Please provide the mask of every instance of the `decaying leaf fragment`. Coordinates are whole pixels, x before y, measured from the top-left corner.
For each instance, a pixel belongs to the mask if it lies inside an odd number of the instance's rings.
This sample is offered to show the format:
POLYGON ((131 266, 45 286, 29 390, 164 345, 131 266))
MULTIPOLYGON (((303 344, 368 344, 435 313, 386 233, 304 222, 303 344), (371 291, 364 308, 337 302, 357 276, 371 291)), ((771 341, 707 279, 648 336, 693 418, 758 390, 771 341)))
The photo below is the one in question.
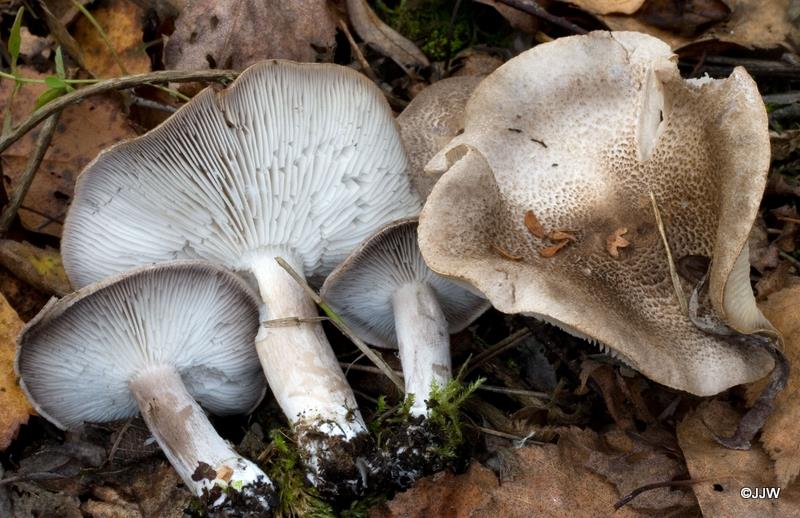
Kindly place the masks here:
POLYGON ((319 50, 325 52, 335 45, 335 23, 325 0, 195 0, 186 4, 176 22, 176 28, 164 49, 165 68, 180 70, 219 68, 243 69, 257 61, 265 59, 288 59, 303 62, 315 62, 319 50))
MULTIPOLYGON (((774 409, 762 430, 761 439, 764 449, 774 461, 774 467, 778 484, 785 487, 792 483, 800 473, 800 443, 797 436, 797 424, 800 420, 800 317, 800 282, 796 280, 790 285, 776 293, 771 294, 759 307, 781 333, 784 339, 784 353, 791 366, 790 375, 786 388, 776 397, 774 409)), ((763 383, 757 383, 748 387, 748 399, 753 399, 762 391, 763 383)))
POLYGON ((607 250, 610 255, 615 258, 619 258, 619 249, 629 246, 630 242, 622 236, 628 232, 628 229, 624 227, 620 227, 607 237, 606 246, 607 244, 607 250))
POLYGON ((637 11, 645 2, 645 0, 568 0, 568 2, 590 13, 600 15, 614 13, 631 14, 637 11))
POLYGON ((529 231, 535 236, 539 238, 544 238, 546 234, 545 230, 532 210, 525 211, 524 220, 525 224, 529 231))
POLYGON ((0 451, 4 450, 16 436, 20 425, 27 423, 28 419, 34 412, 18 385, 13 366, 16 348, 16 337, 23 325, 16 312, 10 305, 2 294, 0 294, 0 451))
POLYGON ((64 296, 72 291, 61 261, 61 256, 57 250, 50 248, 39 248, 29 243, 6 239, 0 239, 0 264, 11 271, 19 278, 34 287, 50 295, 64 296))
POLYGON ((367 43, 406 69, 413 68, 424 68, 430 65, 428 59, 416 45, 383 22, 375 13, 368 4, 366 0, 347 0, 347 8, 350 19, 358 35, 367 43))
POLYGON ((761 378, 773 370, 773 358, 762 348, 733 346, 724 339, 697 329, 679 305, 650 197, 657 198, 673 258, 701 253, 712 258, 709 276, 710 304, 726 325, 743 334, 772 328, 757 308, 749 283, 748 235, 758 212, 770 162, 770 146, 766 111, 754 81, 739 67, 726 79, 685 80, 680 75, 674 55, 665 43, 644 34, 625 32, 596 32, 543 43, 505 63, 480 83, 466 104, 464 132, 451 140, 426 166, 426 172, 444 173, 431 192, 420 216, 419 241, 424 260, 435 272, 471 283, 502 312, 539 316, 580 337, 588 337, 611 348, 621 360, 657 382, 698 395, 708 395, 761 378), (561 252, 568 260, 540 257, 541 240, 532 235, 521 216, 533 206, 538 219, 554 229, 580 229, 580 239, 561 252), (619 237, 637 245, 625 249, 625 261, 615 260, 607 249, 607 238, 621 228, 628 231, 619 237), (525 262, 504 261, 489 249, 491 244, 524 256, 525 262), (548 143, 545 148, 530 137, 548 143))

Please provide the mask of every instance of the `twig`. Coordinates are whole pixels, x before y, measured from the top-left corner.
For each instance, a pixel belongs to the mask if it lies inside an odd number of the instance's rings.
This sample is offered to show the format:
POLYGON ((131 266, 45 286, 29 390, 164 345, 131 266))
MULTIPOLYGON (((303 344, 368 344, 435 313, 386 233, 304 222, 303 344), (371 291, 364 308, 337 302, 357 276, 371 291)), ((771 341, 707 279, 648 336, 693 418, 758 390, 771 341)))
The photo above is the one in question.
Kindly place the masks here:
POLYGON ((543 8, 534 0, 497 0, 499 3, 504 4, 549 22, 564 29, 576 34, 586 34, 588 31, 560 17, 551 14, 543 8))
POLYGON ((517 435, 510 434, 505 432, 488 428, 478 425, 470 423, 465 423, 465 425, 474 429, 482 433, 499 437, 515 441, 523 439, 517 435))
POLYGON ((305 279, 301 276, 281 257, 275 257, 276 261, 303 289, 306 293, 323 311, 334 325, 354 343, 367 358, 403 392, 405 391, 403 382, 394 372, 386 362, 373 350, 357 337, 349 327, 308 284, 305 279))
POLYGON ((690 486, 701 483, 709 482, 711 479, 692 479, 690 480, 673 480, 647 484, 636 489, 619 499, 614 505, 614 509, 617 510, 627 504, 637 496, 647 491, 664 487, 683 487, 690 486))
POLYGON ((683 315, 688 317, 688 305, 686 300, 672 255, 670 247, 667 238, 665 229, 661 215, 654 193, 650 192, 651 201, 658 229, 666 252, 668 265, 674 290, 683 315))
POLYGON ((348 41, 351 48, 362 70, 372 81, 377 82, 379 79, 367 60, 366 59, 357 43, 355 41, 345 21, 340 18, 337 23, 348 41))
POLYGON ((496 393, 511 395, 519 395, 542 399, 549 399, 553 396, 547 393, 523 389, 518 389, 482 384, 476 388, 479 390, 496 393))
POLYGON ((469 367, 465 372, 464 376, 469 375, 486 362, 494 358, 508 349, 516 346, 518 342, 531 334, 530 329, 526 328, 517 331, 474 357, 469 367))
POLYGON ((11 195, 8 204, 3 210, 0 216, 0 236, 4 236, 13 222, 22 203, 32 183, 36 173, 44 157, 56 128, 61 112, 56 112, 47 119, 42 128, 36 141, 34 152, 30 155, 25 169, 22 174, 18 185, 11 195))
MULTIPOLYGON (((339 362, 340 366, 344 367, 348 370, 352 370, 374 374, 383 374, 383 371, 379 368, 367 365, 356 364, 351 362, 339 362)), ((403 377, 403 373, 399 371, 393 371, 395 375, 401 378, 403 377)))
POLYGON ((82 14, 96 30, 110 52, 113 60, 124 75, 128 75, 128 72, 123 62, 115 49, 111 43, 104 29, 89 11, 84 6, 84 5, 76 0, 72 0, 73 6, 79 10, 82 14))
POLYGON ((122 427, 119 431, 106 460, 106 464, 111 464, 119 448, 123 438, 126 433, 131 426, 134 418, 129 418, 122 427))
POLYGON ((232 80, 240 73, 233 70, 200 70, 198 71, 160 71, 108 79, 82 88, 57 98, 33 112, 29 117, 0 140, 0 152, 4 151, 12 144, 50 115, 84 99, 91 96, 111 91, 128 89, 152 82, 187 82, 232 80))
POLYGON ((789 254, 783 251, 779 251, 779 256, 790 262, 792 264, 800 271, 800 261, 789 254))

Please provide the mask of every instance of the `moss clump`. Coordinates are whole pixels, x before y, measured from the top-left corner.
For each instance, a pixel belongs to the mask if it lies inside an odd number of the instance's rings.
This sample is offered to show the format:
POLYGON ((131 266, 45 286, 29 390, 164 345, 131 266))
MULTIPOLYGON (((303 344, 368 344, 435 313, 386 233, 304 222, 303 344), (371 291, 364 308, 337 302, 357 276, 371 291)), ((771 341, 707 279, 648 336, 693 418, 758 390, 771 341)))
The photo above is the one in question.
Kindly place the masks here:
POLYGON ((401 0, 395 3, 394 7, 389 7, 383 0, 376 0, 375 6, 378 13, 387 23, 404 36, 417 43, 425 54, 434 60, 444 60, 466 47, 470 44, 472 31, 470 19, 465 9, 461 9, 451 25, 453 2, 446 0, 401 0))

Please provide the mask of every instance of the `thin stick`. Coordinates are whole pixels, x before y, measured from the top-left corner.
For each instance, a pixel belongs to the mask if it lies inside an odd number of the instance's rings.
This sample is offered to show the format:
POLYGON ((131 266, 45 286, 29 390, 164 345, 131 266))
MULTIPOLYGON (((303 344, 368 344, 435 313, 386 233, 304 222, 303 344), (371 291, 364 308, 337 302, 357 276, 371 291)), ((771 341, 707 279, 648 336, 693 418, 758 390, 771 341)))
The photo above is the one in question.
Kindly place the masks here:
POLYGON ((126 434, 132 423, 134 418, 130 418, 124 423, 123 427, 119 431, 117 436, 107 457, 106 464, 111 464, 120 446, 122 440, 125 434, 126 434))
POLYGON ((553 396, 547 393, 523 389, 517 389, 497 386, 482 384, 476 388, 479 390, 510 395, 518 395, 532 397, 542 399, 549 399, 553 396))
POLYGON ((111 43, 104 29, 89 11, 81 3, 76 0, 72 0, 73 6, 78 9, 96 30, 110 52, 113 60, 124 75, 128 75, 128 72, 123 62, 115 49, 111 43))
POLYGON ((783 251, 779 251, 779 256, 785 259, 795 266, 799 271, 800 269, 800 261, 789 254, 783 251))
POLYGON ((518 441, 522 439, 522 437, 504 432, 488 428, 470 423, 465 423, 465 425, 474 429, 482 433, 499 437, 511 440, 518 441))
POLYGON ((378 78, 355 41, 345 21, 340 18, 338 24, 349 43, 362 70, 372 81, 377 82, 378 78))
POLYGON ((366 357, 403 392, 405 390, 403 381, 398 377, 387 363, 373 350, 357 337, 349 327, 308 284, 305 279, 301 276, 281 257, 275 257, 276 261, 303 289, 306 293, 323 311, 334 325, 357 346, 366 357))
POLYGON ((531 334, 530 329, 526 328, 517 331, 479 354, 473 359, 469 368, 465 371, 464 376, 469 375, 482 365, 510 348, 516 346, 518 342, 531 334))
POLYGON ((499 3, 504 4, 534 16, 545 20, 553 24, 576 34, 587 34, 586 30, 560 17, 551 14, 544 9, 534 0, 520 1, 522 0, 497 0, 499 3))
POLYGON ((688 316, 688 305, 682 289, 680 280, 666 235, 665 229, 661 215, 654 193, 651 190, 650 195, 651 201, 657 225, 667 256, 667 261, 674 290, 683 315, 688 316))
POLYGON ((672 480, 648 484, 640 487, 634 490, 617 501, 614 505, 614 509, 617 510, 624 506, 640 494, 650 490, 666 487, 683 487, 692 486, 701 483, 705 483, 711 481, 711 479, 693 479, 691 480, 672 480))
POLYGON ((160 71, 108 79, 82 88, 57 98, 33 112, 28 118, 0 140, 0 152, 4 151, 12 144, 50 115, 84 99, 91 96, 111 91, 128 89, 152 82, 183 82, 232 80, 240 73, 232 70, 200 70, 198 71, 160 71))
POLYGON ((26 167, 21 176, 19 183, 11 195, 8 204, 3 210, 0 216, 0 236, 4 236, 12 224, 25 197, 48 148, 55 131, 59 118, 61 112, 56 112, 47 119, 43 126, 35 144, 34 152, 29 157, 26 167))

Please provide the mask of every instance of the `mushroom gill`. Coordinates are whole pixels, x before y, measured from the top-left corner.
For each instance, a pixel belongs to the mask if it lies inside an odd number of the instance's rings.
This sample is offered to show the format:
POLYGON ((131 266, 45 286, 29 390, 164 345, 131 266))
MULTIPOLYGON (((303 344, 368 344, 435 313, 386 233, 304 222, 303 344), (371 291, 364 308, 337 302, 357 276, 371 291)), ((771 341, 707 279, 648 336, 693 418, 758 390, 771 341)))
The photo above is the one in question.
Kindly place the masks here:
MULTIPOLYGON (((774 367, 771 356, 760 348, 741 345, 698 329, 680 307, 651 201, 653 194, 663 219, 666 238, 675 260, 692 255, 710 256, 709 307, 727 325, 742 333, 775 331, 756 307, 748 279, 747 237, 756 215, 766 179, 770 155, 766 112, 754 81, 739 67, 726 79, 682 80, 670 48, 658 39, 638 33, 597 32, 540 45, 501 66, 478 86, 466 106, 465 131, 450 141, 428 164, 426 171, 444 174, 434 188, 421 215, 419 238, 423 257, 434 271, 471 282, 502 312, 531 314, 612 349, 616 355, 655 381, 699 395, 708 395, 763 377, 774 367), (525 222, 538 222, 546 233, 530 231, 525 222)), ((686 299, 696 283, 681 279, 686 299)))

